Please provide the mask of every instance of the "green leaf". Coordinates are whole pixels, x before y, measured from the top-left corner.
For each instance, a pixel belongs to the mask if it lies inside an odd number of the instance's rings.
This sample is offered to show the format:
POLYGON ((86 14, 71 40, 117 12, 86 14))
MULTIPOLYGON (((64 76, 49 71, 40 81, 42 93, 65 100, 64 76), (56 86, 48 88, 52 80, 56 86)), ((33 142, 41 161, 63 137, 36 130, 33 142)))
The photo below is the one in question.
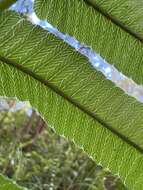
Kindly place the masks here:
POLYGON ((118 25, 119 25, 125 29, 130 33, 138 38, 142 39, 143 41, 143 25, 142 21, 143 17, 143 3, 142 1, 134 0, 125 0, 127 1, 119 0, 107 0, 109 1, 103 0, 86 0, 86 2, 90 4, 94 7, 98 9, 102 12, 113 21, 118 25))
POLYGON ((22 190, 23 189, 24 190, 25 188, 20 187, 17 185, 15 184, 17 183, 12 182, 10 179, 6 178, 2 175, 0 175, 0 190, 22 190))
POLYGON ((1 11, 10 7, 13 3, 17 1, 18 0, 0 0, 0 11, 1 11))
POLYGON ((66 137, 72 140, 79 146, 85 150, 88 154, 91 157, 104 167, 108 168, 115 174, 121 177, 122 181, 128 186, 128 189, 134 190, 143 189, 142 177, 143 173, 143 136, 142 132, 143 114, 143 105, 138 102, 133 98, 128 96, 111 82, 106 79, 102 74, 94 69, 85 57, 81 55, 61 40, 49 33, 36 26, 32 26, 27 20, 12 12, 4 12, 0 14, 0 96, 16 97, 20 100, 29 100, 32 106, 38 110, 48 124, 55 129, 57 133, 66 137))
POLYGON ((88 45, 92 48, 98 53, 109 63, 114 65, 117 69, 130 78, 131 78, 139 84, 143 84, 143 55, 143 44, 142 46, 143 38, 143 26, 142 22, 143 16, 143 5, 142 1, 134 0, 119 0, 121 1, 113 0, 104 1, 98 0, 46 0, 36 0, 35 9, 36 13, 39 18, 49 20, 47 21, 56 27, 62 32, 66 33, 74 37, 84 44, 88 45), (110 11, 114 15, 110 17, 110 11))

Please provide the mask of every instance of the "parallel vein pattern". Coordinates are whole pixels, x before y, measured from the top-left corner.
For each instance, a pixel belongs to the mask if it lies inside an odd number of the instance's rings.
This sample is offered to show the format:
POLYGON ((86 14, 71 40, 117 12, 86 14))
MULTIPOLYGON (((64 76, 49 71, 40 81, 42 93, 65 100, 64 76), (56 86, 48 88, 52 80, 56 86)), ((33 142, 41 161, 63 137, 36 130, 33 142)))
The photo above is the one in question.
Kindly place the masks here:
POLYGON ((112 83, 104 78, 103 75, 93 69, 86 58, 82 56, 66 44, 49 33, 37 27, 34 27, 22 18, 14 13, 10 12, 0 13, 0 96, 15 96, 21 100, 29 100, 32 106, 36 108, 50 125, 61 135, 63 135, 70 139, 74 140, 76 144, 83 148, 92 158, 96 160, 105 167, 109 168, 112 172, 120 176, 124 183, 128 185, 129 189, 143 189, 142 177, 143 172, 143 158, 142 153, 143 145, 142 122, 143 106, 130 97, 126 95, 119 89, 114 87, 112 83))
MULTIPOLYGON (((106 17, 98 11, 95 7, 88 3, 91 0, 82 1, 84 0, 54 0, 54 4, 52 0, 46 0, 44 1, 40 0, 36 0, 35 10, 37 15, 40 19, 45 19, 55 27, 59 29, 60 31, 68 34, 74 37, 82 43, 87 45, 92 48, 96 52, 100 54, 108 63, 112 64, 121 72, 125 75, 132 79, 139 84, 143 84, 143 77, 142 79, 143 72, 143 68, 142 64, 143 60, 142 53, 143 55, 143 47, 142 42, 129 33, 106 17)), ((137 18, 142 16, 137 13, 138 16, 136 16, 133 11, 133 16, 129 19, 133 18, 132 23, 134 23, 137 18)), ((108 5, 110 7, 110 1, 108 5)), ((133 24, 133 29, 135 25, 133 24)), ((125 3, 122 4, 125 6, 125 3)))
POLYGON ((141 0, 125 0, 127 1, 121 0, 107 0, 109 1, 103 0, 85 0, 85 2, 90 3, 96 8, 96 7, 100 9, 103 14, 104 14, 112 20, 112 19, 115 20, 116 23, 122 27, 128 30, 128 32, 134 35, 138 38, 143 42, 143 26, 142 22, 143 16, 143 1, 141 0))
POLYGON ((124 75, 120 72, 112 65, 111 65, 104 59, 98 54, 85 45, 82 44, 77 40, 73 37, 68 35, 61 32, 56 28, 54 28, 51 24, 44 20, 40 20, 36 15, 33 8, 34 2, 34 0, 20 0, 12 6, 11 9, 19 13, 22 13, 27 15, 27 19, 31 21, 32 23, 41 27, 49 32, 50 32, 64 41, 74 48, 79 52, 89 59, 89 61, 93 66, 96 69, 101 72, 102 72, 105 77, 113 82, 117 87, 121 88, 124 92, 130 96, 134 97, 138 101, 142 103, 143 103, 143 86, 137 84, 132 80, 124 75))

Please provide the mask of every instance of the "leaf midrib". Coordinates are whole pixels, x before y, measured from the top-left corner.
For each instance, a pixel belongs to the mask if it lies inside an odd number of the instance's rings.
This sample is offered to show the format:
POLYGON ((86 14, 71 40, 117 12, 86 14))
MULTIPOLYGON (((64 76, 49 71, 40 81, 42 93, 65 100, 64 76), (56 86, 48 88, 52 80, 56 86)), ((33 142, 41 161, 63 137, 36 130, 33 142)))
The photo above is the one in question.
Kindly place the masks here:
POLYGON ((113 15, 112 15, 107 12, 102 8, 98 5, 93 3, 91 0, 84 0, 86 4, 92 7, 101 14, 112 22, 126 32, 138 40, 142 43, 143 43, 143 36, 133 30, 122 22, 117 19, 118 18, 113 17, 113 15))
POLYGON ((4 64, 6 64, 10 66, 15 68, 20 71, 41 83, 49 88, 57 94, 76 107, 86 114, 91 117, 115 135, 131 146, 135 148, 135 149, 141 153, 143 153, 143 148, 139 146, 139 145, 132 141, 128 138, 122 134, 117 131, 117 130, 113 128, 102 120, 101 118, 94 113, 89 110, 78 102, 66 94, 57 87, 47 80, 46 80, 42 77, 20 64, 18 64, 14 61, 6 58, 2 56, 0 56, 0 61, 4 64))

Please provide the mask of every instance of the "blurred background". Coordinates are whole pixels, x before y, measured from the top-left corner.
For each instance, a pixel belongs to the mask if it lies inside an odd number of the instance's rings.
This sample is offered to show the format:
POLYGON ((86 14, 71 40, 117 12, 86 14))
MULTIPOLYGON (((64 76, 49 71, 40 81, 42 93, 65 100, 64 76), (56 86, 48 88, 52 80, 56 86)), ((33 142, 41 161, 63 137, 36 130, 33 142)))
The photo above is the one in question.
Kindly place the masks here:
POLYGON ((74 143, 66 140, 66 139, 55 134, 55 132, 48 126, 46 124, 40 116, 35 110, 33 110, 28 102, 20 102, 15 99, 0 98, 0 173, 2 173, 10 178, 14 179, 18 184, 26 187, 32 190, 105 190, 124 190, 126 189, 118 177, 114 176, 93 161, 81 150, 73 144, 74 143))

